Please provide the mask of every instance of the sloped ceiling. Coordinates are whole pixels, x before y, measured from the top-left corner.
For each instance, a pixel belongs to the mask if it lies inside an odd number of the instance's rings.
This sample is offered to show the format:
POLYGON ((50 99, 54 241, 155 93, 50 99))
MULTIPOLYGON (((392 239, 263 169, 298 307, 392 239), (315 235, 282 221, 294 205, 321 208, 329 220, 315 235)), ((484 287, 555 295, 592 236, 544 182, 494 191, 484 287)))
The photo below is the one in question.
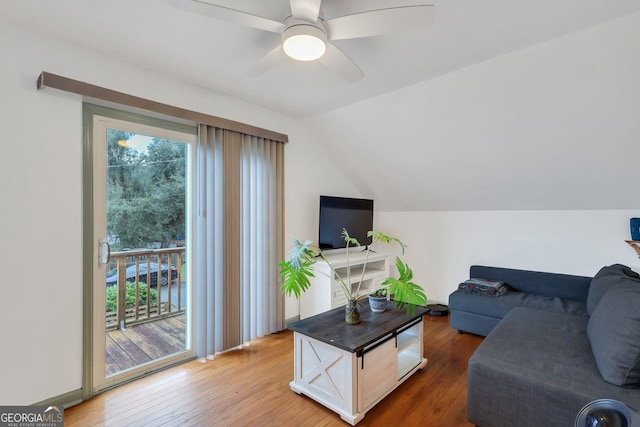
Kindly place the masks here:
MULTIPOLYGON (((336 42, 362 69, 366 77, 355 83, 346 82, 321 65, 285 60, 258 77, 249 77, 245 72, 279 41, 280 36, 176 9, 166 0, 56 0, 7 0, 0 2, 0 24, 8 24, 127 61, 300 119, 354 181, 362 194, 376 198, 378 208, 386 210, 617 209, 640 208, 635 195, 640 141, 640 0, 466 0, 438 2, 434 25, 398 34, 336 42)), ((422 3, 416 0, 323 0, 322 15, 326 18, 375 8, 422 3)), ((288 0, 216 0, 220 4, 280 21, 290 14, 288 0)))
POLYGON ((362 192, 375 198, 380 209, 392 211, 527 210, 578 210, 639 209, 640 201, 637 195, 640 182, 640 54, 640 12, 619 19, 495 58, 386 94, 331 111, 307 120, 309 126, 330 149, 337 163, 351 173, 362 192))

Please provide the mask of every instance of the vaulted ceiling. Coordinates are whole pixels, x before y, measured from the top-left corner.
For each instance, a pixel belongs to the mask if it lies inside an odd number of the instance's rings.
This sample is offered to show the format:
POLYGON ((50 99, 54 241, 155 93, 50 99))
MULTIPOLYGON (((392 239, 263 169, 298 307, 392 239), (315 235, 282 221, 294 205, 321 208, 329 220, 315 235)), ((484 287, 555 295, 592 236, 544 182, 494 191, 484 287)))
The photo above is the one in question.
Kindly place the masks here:
MULTIPOLYGON (((640 151, 640 0, 477 0, 433 1, 437 11, 434 24, 401 33, 335 42, 362 70, 365 78, 349 83, 319 63, 301 63, 285 58, 260 76, 248 76, 249 69, 280 41, 280 36, 172 7, 169 0, 7 0, 0 2, 0 21, 144 67, 180 80, 278 111, 301 120, 351 177, 361 193, 375 198, 380 208, 391 210, 619 209, 639 208, 637 161, 640 151)), ((326 19, 369 9, 424 3, 417 0, 323 0, 320 14, 326 19)), ((280 21, 290 15, 289 0, 215 0, 218 4, 280 21)))

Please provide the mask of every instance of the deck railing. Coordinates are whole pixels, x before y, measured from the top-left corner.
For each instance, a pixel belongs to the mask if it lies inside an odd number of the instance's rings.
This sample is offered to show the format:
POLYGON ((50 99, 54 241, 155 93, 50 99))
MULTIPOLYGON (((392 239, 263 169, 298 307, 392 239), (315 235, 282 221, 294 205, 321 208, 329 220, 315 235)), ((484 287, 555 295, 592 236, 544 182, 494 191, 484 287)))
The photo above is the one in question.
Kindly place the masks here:
POLYGON ((108 330, 119 328, 124 330, 126 326, 151 320, 183 314, 185 310, 186 295, 182 285, 185 280, 182 266, 185 260, 185 247, 178 248, 150 249, 115 252, 110 253, 109 271, 106 284, 107 294, 106 326, 108 330))

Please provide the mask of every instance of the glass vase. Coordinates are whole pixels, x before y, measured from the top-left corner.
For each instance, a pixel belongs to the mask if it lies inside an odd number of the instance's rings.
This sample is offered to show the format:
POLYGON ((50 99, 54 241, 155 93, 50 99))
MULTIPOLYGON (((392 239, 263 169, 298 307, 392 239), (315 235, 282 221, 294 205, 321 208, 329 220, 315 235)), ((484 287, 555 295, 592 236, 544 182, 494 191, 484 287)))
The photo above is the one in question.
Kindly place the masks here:
POLYGON ((360 321, 360 314, 356 300, 349 300, 345 306, 345 320, 347 324, 358 324, 360 321))

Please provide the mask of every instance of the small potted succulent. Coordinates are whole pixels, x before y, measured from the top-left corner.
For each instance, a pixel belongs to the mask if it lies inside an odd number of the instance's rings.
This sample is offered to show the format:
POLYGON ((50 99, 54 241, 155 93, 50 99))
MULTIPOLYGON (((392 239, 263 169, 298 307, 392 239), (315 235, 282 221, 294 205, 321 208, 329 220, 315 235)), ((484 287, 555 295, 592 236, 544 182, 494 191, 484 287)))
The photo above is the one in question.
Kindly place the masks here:
MULTIPOLYGON (((303 243, 296 239, 286 259, 279 264, 282 283, 282 292, 288 295, 294 294, 297 299, 311 284, 309 278, 314 276, 313 267, 318 258, 322 258, 329 266, 332 273, 336 276, 345 295, 347 300, 345 307, 345 321, 350 324, 355 324, 359 323, 358 301, 367 296, 370 292, 362 290, 362 285, 371 248, 374 243, 396 243, 401 247, 403 255, 406 246, 398 239, 376 231, 369 231, 368 235, 373 241, 365 248, 365 263, 355 290, 349 284, 353 283, 349 272, 346 278, 339 274, 321 249, 308 240, 303 243)), ((426 306, 427 299, 423 289, 418 285, 412 282, 413 273, 409 266, 403 262, 401 258, 397 255, 395 262, 398 277, 389 277, 384 280, 376 292, 383 293, 386 307, 387 295, 394 295, 393 300, 397 308, 407 308, 408 313, 414 313, 416 305, 426 306)), ((350 248, 361 246, 357 239, 350 237, 347 230, 343 229, 342 236, 346 243, 346 255, 348 264, 350 248)))

